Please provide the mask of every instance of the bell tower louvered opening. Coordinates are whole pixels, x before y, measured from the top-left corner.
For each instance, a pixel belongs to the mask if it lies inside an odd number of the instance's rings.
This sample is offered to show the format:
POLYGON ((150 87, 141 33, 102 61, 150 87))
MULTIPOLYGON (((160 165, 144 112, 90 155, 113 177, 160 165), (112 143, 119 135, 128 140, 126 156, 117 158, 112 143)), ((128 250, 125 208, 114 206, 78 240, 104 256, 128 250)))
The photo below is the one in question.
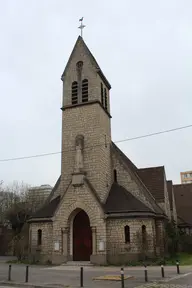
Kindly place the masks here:
POLYGON ((83 104, 84 102, 88 102, 88 80, 86 79, 85 78, 82 82, 82 100, 83 104))
POLYGON ((78 104, 78 85, 77 81, 74 81, 72 84, 72 105, 77 104, 78 104))

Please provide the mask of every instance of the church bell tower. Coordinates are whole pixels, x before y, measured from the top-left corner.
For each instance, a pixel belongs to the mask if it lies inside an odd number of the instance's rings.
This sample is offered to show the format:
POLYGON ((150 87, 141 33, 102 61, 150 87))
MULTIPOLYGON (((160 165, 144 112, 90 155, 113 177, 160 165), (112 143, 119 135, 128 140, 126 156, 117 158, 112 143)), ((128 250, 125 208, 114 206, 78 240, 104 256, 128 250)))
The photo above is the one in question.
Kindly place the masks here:
POLYGON ((98 64, 81 36, 79 36, 61 78, 63 82, 62 127, 62 153, 61 174, 62 188, 63 194, 71 182, 73 186, 83 185, 84 179, 87 178, 98 196, 101 202, 104 202, 110 188, 112 176, 110 151, 111 141, 111 123, 109 93, 111 87, 98 64))

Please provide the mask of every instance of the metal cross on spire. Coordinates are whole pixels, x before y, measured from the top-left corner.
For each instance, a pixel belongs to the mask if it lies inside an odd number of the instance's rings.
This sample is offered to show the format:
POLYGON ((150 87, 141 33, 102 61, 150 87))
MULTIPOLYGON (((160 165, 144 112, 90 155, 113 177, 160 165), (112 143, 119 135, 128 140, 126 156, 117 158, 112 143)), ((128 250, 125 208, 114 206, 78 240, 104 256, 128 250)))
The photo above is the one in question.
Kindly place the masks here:
POLYGON ((81 37, 83 37, 83 30, 85 27, 85 25, 83 25, 83 19, 84 17, 80 18, 79 20, 81 23, 81 25, 77 28, 81 29, 81 37))

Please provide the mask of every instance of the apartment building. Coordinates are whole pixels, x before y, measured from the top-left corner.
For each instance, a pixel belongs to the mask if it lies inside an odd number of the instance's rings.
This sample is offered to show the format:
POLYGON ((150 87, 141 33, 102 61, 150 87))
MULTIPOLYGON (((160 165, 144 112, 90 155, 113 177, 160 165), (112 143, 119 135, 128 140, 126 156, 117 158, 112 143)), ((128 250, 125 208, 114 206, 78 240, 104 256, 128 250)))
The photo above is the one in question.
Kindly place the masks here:
POLYGON ((185 171, 187 172, 182 172, 180 173, 181 179, 181 183, 183 184, 192 183, 192 171, 185 171))

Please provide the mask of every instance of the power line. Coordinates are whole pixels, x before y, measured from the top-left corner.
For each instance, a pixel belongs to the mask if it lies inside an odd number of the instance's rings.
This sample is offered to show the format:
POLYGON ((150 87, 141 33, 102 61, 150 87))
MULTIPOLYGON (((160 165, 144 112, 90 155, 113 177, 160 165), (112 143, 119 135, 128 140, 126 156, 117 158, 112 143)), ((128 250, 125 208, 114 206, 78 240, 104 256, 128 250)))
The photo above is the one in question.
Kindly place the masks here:
MULTIPOLYGON (((190 128, 192 127, 192 123, 191 125, 184 126, 162 131, 152 133, 143 135, 130 138, 126 138, 121 140, 116 141, 113 143, 122 143, 124 142, 136 140, 149 137, 158 135, 172 132, 185 129, 190 128)), ((35 158, 41 157, 55 155, 63 153, 61 152, 66 152, 75 151, 75 149, 67 149, 62 151, 47 153, 39 154, 35 155, 18 157, 12 158, 0 159, 0 162, 4 162, 20 160, 35 158)), ((97 144, 90 146, 85 147, 85 149, 92 148, 99 146, 107 145, 110 143, 103 143, 101 144, 97 144)))
POLYGON ((191 128, 192 126, 192 124, 190 125, 180 127, 167 130, 156 132, 153 133, 140 136, 131 138, 126 138, 122 140, 117 141, 114 143, 120 143, 128 141, 135 140, 139 139, 153 136, 166 133, 172 132, 188 128, 191 128))

